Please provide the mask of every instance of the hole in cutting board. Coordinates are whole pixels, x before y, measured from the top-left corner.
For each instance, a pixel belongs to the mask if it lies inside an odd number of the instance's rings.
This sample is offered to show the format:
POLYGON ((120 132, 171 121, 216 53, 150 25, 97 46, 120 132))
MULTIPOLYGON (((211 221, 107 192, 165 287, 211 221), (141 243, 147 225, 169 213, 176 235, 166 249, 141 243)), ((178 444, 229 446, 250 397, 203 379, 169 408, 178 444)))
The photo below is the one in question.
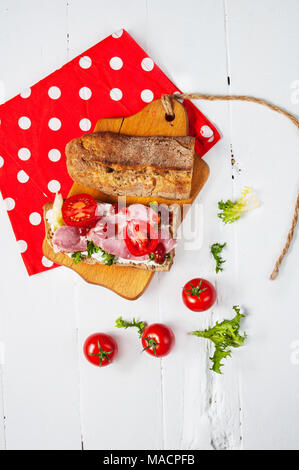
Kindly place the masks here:
POLYGON ((166 113, 165 116, 166 121, 171 122, 175 119, 175 113, 174 115, 170 115, 166 113))

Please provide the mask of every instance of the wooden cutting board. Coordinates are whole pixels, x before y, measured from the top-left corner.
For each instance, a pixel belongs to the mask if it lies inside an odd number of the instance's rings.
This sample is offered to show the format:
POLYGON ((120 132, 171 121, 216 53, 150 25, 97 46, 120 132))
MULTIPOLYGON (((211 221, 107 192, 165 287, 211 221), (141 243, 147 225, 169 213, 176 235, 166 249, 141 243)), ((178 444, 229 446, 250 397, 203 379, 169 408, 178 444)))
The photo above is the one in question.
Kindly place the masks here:
MULTIPOLYGON (((149 271, 128 267, 97 265, 90 265, 82 263, 76 264, 66 255, 54 252, 45 239, 43 245, 44 255, 55 263, 69 267, 75 271, 88 282, 108 288, 128 300, 135 300, 144 292, 154 274, 149 271)), ((169 121, 165 118, 165 112, 160 100, 155 100, 138 113, 126 118, 109 118, 98 120, 94 131, 108 131, 137 136, 157 135, 168 136, 183 136, 188 135, 188 119, 186 111, 183 105, 176 101, 174 103, 175 120, 169 121)), ((127 204, 138 203, 147 204, 153 200, 162 203, 170 204, 177 202, 180 206, 192 203, 208 179, 209 173, 209 166, 196 155, 194 165, 191 195, 189 199, 178 201, 154 197, 127 197, 127 204)), ((74 183, 68 196, 80 193, 89 193, 97 199, 106 202, 117 202, 117 197, 108 195, 96 190, 78 185, 74 183)))

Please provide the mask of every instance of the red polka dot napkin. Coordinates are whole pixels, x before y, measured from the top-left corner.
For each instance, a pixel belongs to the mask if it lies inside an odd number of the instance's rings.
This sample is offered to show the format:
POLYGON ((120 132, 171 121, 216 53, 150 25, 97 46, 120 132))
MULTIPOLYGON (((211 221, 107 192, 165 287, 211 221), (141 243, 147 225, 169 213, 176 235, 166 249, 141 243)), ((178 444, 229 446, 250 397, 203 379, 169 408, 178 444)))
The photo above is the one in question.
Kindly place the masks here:
MULTIPOLYGON (((47 77, 23 92, 0 107, 0 187, 23 260, 30 275, 56 266, 42 254, 42 243, 44 236, 44 229, 42 217, 42 208, 45 203, 53 200, 56 192, 60 190, 65 198, 73 183, 66 170, 64 151, 67 142, 85 132, 92 131, 99 118, 130 115, 137 112, 152 100, 160 98, 162 94, 179 91, 130 36, 125 30, 113 34, 86 51, 47 77)), ((197 109, 191 102, 186 102, 190 125, 190 134, 197 136, 196 149, 200 156, 204 155, 220 138, 218 131, 197 109)))

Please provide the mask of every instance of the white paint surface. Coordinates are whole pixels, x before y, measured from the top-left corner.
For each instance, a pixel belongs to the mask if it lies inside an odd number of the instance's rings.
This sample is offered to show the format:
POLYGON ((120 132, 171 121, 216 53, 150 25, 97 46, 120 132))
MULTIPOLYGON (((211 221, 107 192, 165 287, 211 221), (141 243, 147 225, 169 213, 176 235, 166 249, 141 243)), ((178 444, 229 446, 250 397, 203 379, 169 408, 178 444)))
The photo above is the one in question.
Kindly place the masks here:
MULTIPOLYGON (((1 253, 0 283, 1 287, 0 338, 5 353, 0 362, 0 449, 91 449, 149 449, 154 448, 215 449, 295 449, 299 447, 298 363, 294 350, 299 338, 298 291, 298 235, 277 281, 267 280, 288 229, 298 186, 298 131, 285 119, 255 104, 199 102, 198 106, 218 127, 224 138, 204 157, 211 169, 211 176, 199 199, 204 210, 203 247, 196 251, 185 251, 179 245, 174 266, 170 273, 156 275, 144 295, 135 302, 124 301, 108 290, 86 284, 70 270, 59 268, 28 279, 2 201, 0 207, 1 245, 7 247, 1 253), (244 325, 249 337, 246 347, 233 352, 233 358, 227 360, 222 377, 209 372, 208 357, 212 350, 206 341, 188 337, 186 332, 196 328, 203 328, 232 314, 231 306, 240 303, 249 313, 244 325), (149 322, 162 321, 170 325, 176 332, 176 347, 173 353, 161 361, 139 353, 140 348, 134 332, 113 329, 114 320, 119 314, 129 318, 134 315, 149 322), (185 281, 198 275, 209 278, 218 288, 218 302, 211 312, 197 315, 186 310, 180 299, 181 288, 185 281), (99 370, 87 364, 82 354, 82 345, 87 335, 97 330, 114 334, 119 344, 119 357, 113 366, 99 370), (254 186, 262 203, 260 208, 232 226, 224 226, 216 216, 218 200, 238 196, 244 184, 254 186), (209 244, 227 241, 225 271, 217 276, 209 252, 209 244), (231 146, 236 164, 231 167, 231 146)), ((214 93, 246 93, 266 98, 298 114, 298 102, 291 98, 298 78, 299 6, 297 0, 188 0, 188 7, 179 0, 110 0, 68 1, 54 0, 50 2, 2 0, 0 7, 0 54, 2 58, 1 81, 5 84, 6 98, 10 98, 112 32, 125 27, 156 62, 183 91, 214 93)))

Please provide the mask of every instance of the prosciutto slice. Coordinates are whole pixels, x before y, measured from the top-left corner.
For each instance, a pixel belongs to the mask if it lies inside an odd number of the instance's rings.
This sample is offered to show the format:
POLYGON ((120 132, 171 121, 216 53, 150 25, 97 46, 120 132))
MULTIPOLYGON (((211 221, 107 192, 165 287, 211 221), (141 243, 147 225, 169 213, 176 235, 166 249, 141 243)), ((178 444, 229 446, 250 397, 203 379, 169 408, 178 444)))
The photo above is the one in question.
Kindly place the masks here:
POLYGON ((53 246, 55 252, 65 252, 67 253, 79 251, 85 251, 87 248, 87 242, 85 237, 81 237, 79 231, 77 227, 69 226, 62 226, 55 231, 53 238, 53 246))

